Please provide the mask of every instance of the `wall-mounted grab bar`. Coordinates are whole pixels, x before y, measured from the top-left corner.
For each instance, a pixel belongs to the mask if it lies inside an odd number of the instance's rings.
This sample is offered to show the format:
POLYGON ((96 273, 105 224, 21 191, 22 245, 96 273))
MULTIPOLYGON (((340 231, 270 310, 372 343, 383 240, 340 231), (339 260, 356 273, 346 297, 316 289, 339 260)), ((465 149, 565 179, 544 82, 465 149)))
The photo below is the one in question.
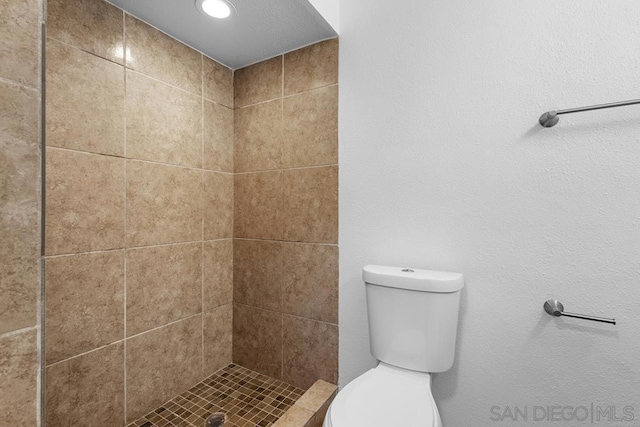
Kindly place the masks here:
POLYGON ((615 319, 606 318, 595 316, 577 314, 575 313, 565 312, 563 304, 557 300, 547 300, 544 304, 544 310, 550 315, 558 317, 563 316, 583 319, 600 322, 613 324, 613 325, 617 324, 615 319))
POLYGON ((543 113, 539 119, 539 123, 544 127, 554 127, 559 121, 559 115, 588 111, 618 107, 631 105, 640 104, 640 99, 638 99, 625 101, 612 103, 595 105, 591 106, 560 110, 554 110, 543 113))

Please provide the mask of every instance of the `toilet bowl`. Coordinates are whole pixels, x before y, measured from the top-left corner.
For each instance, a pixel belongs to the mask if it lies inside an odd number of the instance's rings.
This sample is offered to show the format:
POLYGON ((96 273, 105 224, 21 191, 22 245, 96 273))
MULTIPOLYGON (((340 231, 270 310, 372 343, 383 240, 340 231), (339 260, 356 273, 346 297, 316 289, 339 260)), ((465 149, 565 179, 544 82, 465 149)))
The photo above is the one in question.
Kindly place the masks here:
POLYGON ((397 426, 408 427, 442 427, 441 419, 431 392, 431 381, 430 374, 405 370, 381 363, 377 367, 368 371, 350 383, 338 393, 327 412, 323 427, 393 427, 397 426))
POLYGON ((442 423, 431 389, 431 374, 446 371, 453 365, 457 330, 460 293, 464 285, 463 274, 394 267, 368 265, 362 269, 366 290, 370 345, 371 354, 379 361, 377 367, 366 372, 345 386, 337 395, 328 410, 323 427, 442 427, 442 423))

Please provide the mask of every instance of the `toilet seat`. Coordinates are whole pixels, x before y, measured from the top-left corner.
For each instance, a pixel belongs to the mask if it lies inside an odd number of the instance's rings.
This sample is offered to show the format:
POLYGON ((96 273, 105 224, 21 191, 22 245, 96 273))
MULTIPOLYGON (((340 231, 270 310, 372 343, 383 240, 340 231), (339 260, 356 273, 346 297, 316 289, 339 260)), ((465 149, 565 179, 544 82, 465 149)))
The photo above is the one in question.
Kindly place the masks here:
POLYGON ((431 392, 431 383, 430 374, 410 371, 380 363, 377 367, 368 371, 348 384, 345 388, 340 391, 330 406, 325 419, 324 427, 386 427, 391 426, 414 427, 442 427, 436 405, 431 392))

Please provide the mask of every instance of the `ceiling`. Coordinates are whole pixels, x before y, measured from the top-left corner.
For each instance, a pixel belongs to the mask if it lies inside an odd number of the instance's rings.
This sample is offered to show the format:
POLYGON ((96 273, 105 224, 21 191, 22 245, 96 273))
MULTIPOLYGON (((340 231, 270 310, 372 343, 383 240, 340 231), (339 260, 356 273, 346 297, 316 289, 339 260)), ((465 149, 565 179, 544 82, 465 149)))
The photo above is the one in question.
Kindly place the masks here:
POLYGON ((237 11, 229 18, 221 20, 208 17, 196 9, 195 0, 107 0, 129 13, 233 69, 237 69, 309 44, 336 36, 335 32, 308 0, 231 0, 237 11))

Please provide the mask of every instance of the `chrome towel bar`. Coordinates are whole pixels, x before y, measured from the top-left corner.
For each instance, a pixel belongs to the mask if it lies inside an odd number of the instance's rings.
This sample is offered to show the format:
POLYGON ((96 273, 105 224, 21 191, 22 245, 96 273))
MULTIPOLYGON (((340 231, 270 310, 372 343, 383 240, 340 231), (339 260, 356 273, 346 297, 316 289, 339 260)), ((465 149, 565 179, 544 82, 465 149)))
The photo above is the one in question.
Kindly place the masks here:
POLYGON ((561 110, 554 110, 543 113, 539 119, 539 123, 544 127, 554 127, 559 121, 559 115, 588 111, 618 107, 631 105, 640 104, 640 99, 631 100, 604 104, 561 110))
POLYGON ((616 326, 616 320, 614 319, 606 318, 595 316, 577 314, 575 313, 565 312, 563 304, 557 300, 547 300, 544 304, 544 310, 550 315, 558 317, 563 316, 588 320, 612 324, 616 326))

